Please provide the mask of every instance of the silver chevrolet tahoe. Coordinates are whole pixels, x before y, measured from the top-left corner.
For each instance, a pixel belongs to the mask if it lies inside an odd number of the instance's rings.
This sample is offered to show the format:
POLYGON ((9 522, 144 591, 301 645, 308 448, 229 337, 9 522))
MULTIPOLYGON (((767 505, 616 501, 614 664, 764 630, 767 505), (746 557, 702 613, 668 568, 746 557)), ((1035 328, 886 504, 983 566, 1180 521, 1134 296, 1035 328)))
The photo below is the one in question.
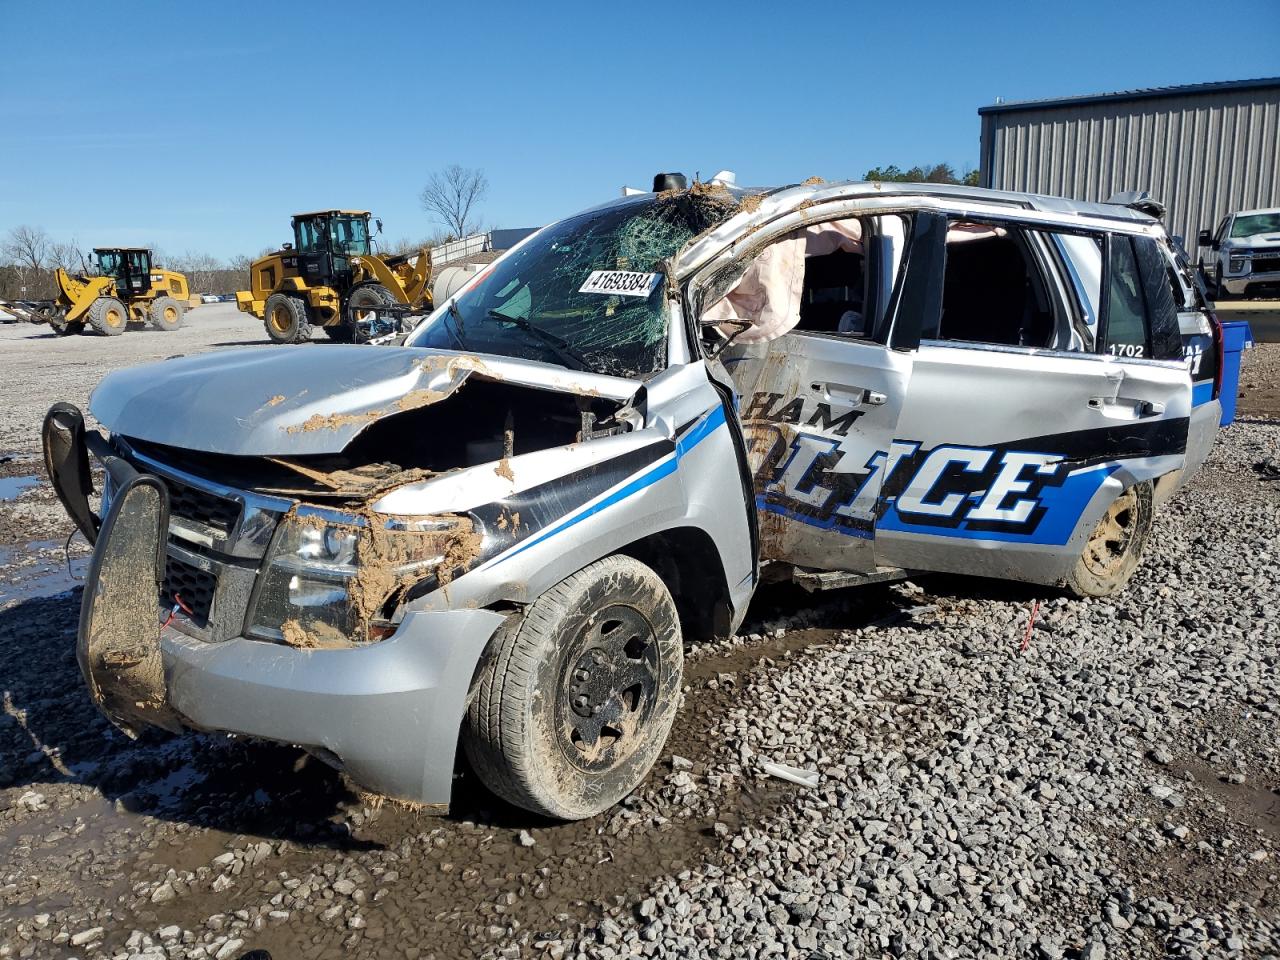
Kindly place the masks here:
POLYGON ((63 504, 95 548, 83 598, 77 655, 93 699, 117 725, 228 732, 301 745, 369 789, 440 809, 448 805, 459 743, 482 782, 515 805, 557 818, 586 818, 611 806, 640 782, 662 749, 680 700, 683 641, 733 632, 762 577, 789 577, 815 590, 934 570, 1022 580, 1096 597, 1121 589, 1138 563, 1157 509, 1205 460, 1218 423, 1216 329, 1199 306, 1158 222, 1126 207, 929 184, 807 183, 766 191, 703 183, 626 197, 542 228, 428 315, 401 346, 312 346, 277 352, 243 349, 169 360, 110 374, 90 399, 98 430, 68 403, 51 408, 44 425, 45 463, 63 504), (106 473, 96 509, 90 456, 106 473))

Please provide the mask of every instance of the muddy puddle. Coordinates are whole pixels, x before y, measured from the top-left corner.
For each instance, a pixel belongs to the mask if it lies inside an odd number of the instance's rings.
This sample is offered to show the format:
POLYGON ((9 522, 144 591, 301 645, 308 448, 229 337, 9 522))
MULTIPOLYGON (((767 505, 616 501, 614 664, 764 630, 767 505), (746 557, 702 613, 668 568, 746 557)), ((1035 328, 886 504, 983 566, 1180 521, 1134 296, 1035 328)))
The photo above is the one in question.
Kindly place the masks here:
POLYGON ((40 485, 42 478, 36 475, 20 475, 16 476, 0 477, 0 502, 7 502, 15 499, 24 492, 40 485))
POLYGON ((65 543, 52 540, 38 540, 19 545, 0 545, 0 610, 26 600, 54 596, 76 588, 83 582, 89 561, 88 548, 81 544, 73 546, 69 557, 65 543))

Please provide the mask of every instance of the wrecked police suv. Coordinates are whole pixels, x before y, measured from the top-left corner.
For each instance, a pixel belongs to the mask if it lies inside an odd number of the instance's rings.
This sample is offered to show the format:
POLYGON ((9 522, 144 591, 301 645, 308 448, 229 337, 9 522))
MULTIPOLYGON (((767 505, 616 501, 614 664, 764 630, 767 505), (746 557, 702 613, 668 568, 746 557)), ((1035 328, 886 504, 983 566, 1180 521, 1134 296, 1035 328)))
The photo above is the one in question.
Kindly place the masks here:
POLYGON ((114 372, 94 392, 89 409, 106 433, 88 427, 74 406, 57 404, 44 421, 45 460, 60 499, 95 548, 82 602, 78 657, 93 698, 118 726, 222 731, 299 744, 370 789, 435 807, 447 806, 459 742, 483 783, 513 804, 557 818, 583 818, 604 810, 637 786, 661 750, 679 704, 683 640, 731 633, 763 576, 787 576, 815 590, 935 570, 1052 584, 1089 597, 1119 590, 1137 565, 1157 507, 1204 461, 1218 423, 1216 331, 1175 266, 1160 224, 1130 208, 933 185, 809 183, 763 192, 715 184, 629 196, 541 229, 424 319, 402 346, 227 351, 114 372), (107 478, 95 513, 90 456, 107 478))

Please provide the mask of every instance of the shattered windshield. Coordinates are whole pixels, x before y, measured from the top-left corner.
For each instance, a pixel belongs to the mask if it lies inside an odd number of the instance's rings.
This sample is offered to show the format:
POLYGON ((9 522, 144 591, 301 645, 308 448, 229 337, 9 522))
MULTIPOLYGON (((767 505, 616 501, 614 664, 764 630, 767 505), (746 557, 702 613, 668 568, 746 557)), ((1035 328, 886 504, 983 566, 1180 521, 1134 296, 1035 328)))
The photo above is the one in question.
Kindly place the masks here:
POLYGON ((722 195, 683 191, 657 194, 574 217, 548 227, 494 267, 489 275, 418 329, 406 345, 479 352, 556 363, 576 369, 623 377, 645 376, 665 366, 668 315, 665 303, 663 264, 690 239, 734 212, 734 202, 727 192, 722 195))

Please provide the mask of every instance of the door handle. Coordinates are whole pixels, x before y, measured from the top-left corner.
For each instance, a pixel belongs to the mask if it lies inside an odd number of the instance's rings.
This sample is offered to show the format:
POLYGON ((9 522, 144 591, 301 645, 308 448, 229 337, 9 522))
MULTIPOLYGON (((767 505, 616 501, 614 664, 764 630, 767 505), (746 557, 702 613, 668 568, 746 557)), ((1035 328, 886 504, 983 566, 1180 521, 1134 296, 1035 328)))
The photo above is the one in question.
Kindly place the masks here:
POLYGON ((1139 418, 1160 415, 1166 412, 1167 406, 1162 402, 1141 400, 1126 398, 1090 397, 1088 401, 1088 406, 1103 412, 1112 411, 1123 411, 1128 412, 1139 418))
POLYGON ((861 387, 831 382, 825 383, 816 382, 811 384, 811 390, 816 394, 820 395, 824 400, 848 403, 854 406, 864 404, 876 406, 885 404, 887 400, 886 394, 861 387))

